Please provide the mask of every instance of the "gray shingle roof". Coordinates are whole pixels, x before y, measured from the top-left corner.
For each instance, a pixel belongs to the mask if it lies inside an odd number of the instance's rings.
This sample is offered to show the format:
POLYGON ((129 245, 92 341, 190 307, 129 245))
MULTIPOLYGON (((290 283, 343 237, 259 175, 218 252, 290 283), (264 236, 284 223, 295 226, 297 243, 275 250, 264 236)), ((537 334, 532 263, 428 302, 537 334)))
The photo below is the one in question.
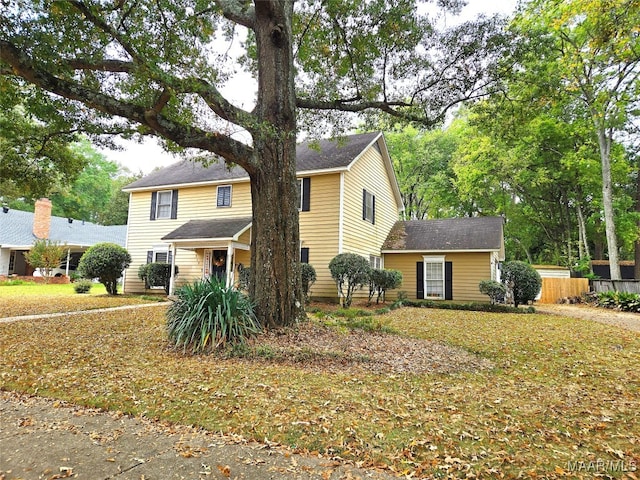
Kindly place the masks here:
POLYGON ((210 239, 227 239, 232 238, 237 234, 245 229, 253 220, 249 217, 243 218, 221 219, 207 219, 191 220, 176 229, 163 237, 162 240, 187 240, 210 239))
MULTIPOLYGON (((299 144, 296 149, 297 171, 301 172, 341 168, 345 168, 370 144, 380 136, 380 132, 352 135, 340 140, 332 140, 324 139, 317 142, 307 142, 299 144)), ((190 160, 184 160, 153 172, 146 176, 126 186, 125 190, 199 183, 233 180, 249 177, 242 167, 236 166, 230 169, 221 159, 205 167, 201 163, 190 160)))
MULTIPOLYGON (((69 223, 67 218, 52 216, 51 221, 49 239, 69 246, 86 247, 102 242, 109 242, 125 247, 127 225, 115 226, 104 226, 78 220, 69 223)), ((36 238, 32 233, 34 213, 10 209, 6 214, 0 209, 0 247, 28 247, 32 245, 36 238)))
POLYGON ((503 240, 503 217, 473 217, 465 218, 401 221, 395 223, 381 250, 416 251, 445 251, 478 250, 485 251, 501 249, 503 240))

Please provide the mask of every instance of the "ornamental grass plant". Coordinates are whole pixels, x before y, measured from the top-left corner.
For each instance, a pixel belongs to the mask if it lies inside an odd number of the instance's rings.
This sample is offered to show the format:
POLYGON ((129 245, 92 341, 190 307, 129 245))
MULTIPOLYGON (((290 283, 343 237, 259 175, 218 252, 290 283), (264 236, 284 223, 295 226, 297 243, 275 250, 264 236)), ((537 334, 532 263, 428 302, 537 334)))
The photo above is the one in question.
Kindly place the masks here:
POLYGON ((168 308, 167 315, 168 338, 171 344, 188 352, 196 354, 224 348, 229 345, 245 344, 246 340, 261 331, 261 327, 255 315, 253 306, 249 298, 243 293, 231 287, 226 287, 223 281, 214 277, 183 286, 176 290, 176 301, 168 308))

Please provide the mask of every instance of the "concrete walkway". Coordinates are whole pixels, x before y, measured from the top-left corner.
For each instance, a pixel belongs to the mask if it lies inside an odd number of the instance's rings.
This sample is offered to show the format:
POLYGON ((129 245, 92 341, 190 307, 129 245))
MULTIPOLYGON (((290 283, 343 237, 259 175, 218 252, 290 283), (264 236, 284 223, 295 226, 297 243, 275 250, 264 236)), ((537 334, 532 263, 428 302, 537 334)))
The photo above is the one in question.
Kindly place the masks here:
POLYGON ((31 320, 46 319, 79 315, 90 313, 95 313, 142 308, 156 306, 169 305, 172 303, 167 301, 168 302, 159 302, 140 304, 126 305, 115 307, 110 307, 87 310, 83 310, 55 313, 50 313, 30 315, 17 316, 0 318, 0 323, 7 323, 24 320, 31 320))
POLYGON ((240 438, 219 435, 188 427, 164 424, 111 412, 105 412, 77 407, 57 401, 0 391, 0 480, 21 479, 26 480, 72 478, 93 480, 244 479, 252 480, 285 479, 317 480, 356 479, 388 480, 396 477, 384 472, 360 469, 339 459, 324 458, 318 455, 299 455, 282 446, 248 442, 240 438))

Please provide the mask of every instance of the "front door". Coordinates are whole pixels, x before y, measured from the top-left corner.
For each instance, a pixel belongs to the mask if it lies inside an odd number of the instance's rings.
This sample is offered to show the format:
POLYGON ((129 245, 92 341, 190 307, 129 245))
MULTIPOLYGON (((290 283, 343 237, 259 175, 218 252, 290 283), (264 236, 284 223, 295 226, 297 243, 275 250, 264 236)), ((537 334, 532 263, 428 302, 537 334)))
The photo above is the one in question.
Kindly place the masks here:
POLYGON ((226 264, 227 250, 213 250, 211 271, 211 275, 223 280, 227 279, 226 278, 226 264))

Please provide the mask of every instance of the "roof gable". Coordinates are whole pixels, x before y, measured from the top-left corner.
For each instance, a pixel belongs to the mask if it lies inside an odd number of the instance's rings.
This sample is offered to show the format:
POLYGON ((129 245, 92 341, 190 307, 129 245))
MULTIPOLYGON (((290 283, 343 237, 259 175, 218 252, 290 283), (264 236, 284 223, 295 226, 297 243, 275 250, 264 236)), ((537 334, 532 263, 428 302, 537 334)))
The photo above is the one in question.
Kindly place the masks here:
POLYGON ((468 217, 464 218, 400 221, 395 224, 382 247, 382 251, 410 251, 414 252, 441 251, 503 251, 503 217, 468 217))
MULTIPOLYGON (((127 191, 175 187, 179 185, 215 183, 248 179, 248 175, 245 170, 238 166, 229 168, 221 158, 205 167, 201 162, 190 160, 183 160, 159 170, 155 171, 128 185, 123 189, 127 191)), ((373 132, 353 135, 340 139, 324 139, 317 141, 305 142, 298 145, 296 151, 297 171, 301 173, 328 170, 347 169, 354 160, 369 146, 381 136, 381 132, 373 132)))

